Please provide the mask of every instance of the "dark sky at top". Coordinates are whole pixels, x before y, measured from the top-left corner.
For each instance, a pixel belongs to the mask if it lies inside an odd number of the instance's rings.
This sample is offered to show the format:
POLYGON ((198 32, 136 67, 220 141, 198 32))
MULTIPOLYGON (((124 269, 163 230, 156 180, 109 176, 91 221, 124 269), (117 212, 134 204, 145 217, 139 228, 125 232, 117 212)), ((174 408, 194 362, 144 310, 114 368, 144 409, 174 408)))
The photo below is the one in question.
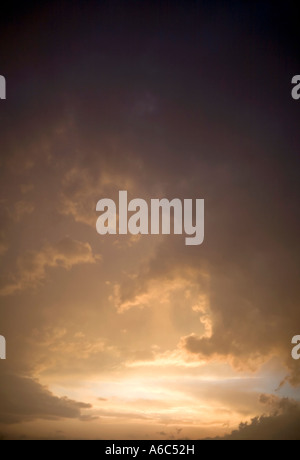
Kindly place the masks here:
MULTIPOLYGON (((30 2, 22 7, 7 2, 7 13, 1 14, 0 71, 6 77, 9 103, 0 106, 1 128, 1 155, 10 155, 14 147, 14 139, 22 139, 24 147, 63 117, 76 120, 78 141, 82 146, 80 155, 83 164, 93 164, 93 151, 98 148, 99 132, 108 137, 119 137, 122 142, 138 153, 150 175, 155 171, 155 181, 168 170, 172 182, 176 182, 178 173, 188 176, 201 165, 203 169, 219 163, 226 164, 240 172, 240 180, 245 184, 256 181, 254 193, 271 195, 276 191, 294 201, 298 185, 299 153, 299 105, 290 98, 292 76, 299 73, 299 36, 295 2, 254 1, 250 4, 236 1, 228 2, 153 2, 77 1, 73 2, 30 2), (276 182, 276 190, 264 190, 267 184, 276 182)), ((114 164, 127 162, 126 154, 117 152, 114 164)), ((60 154, 64 157, 76 154, 66 149, 60 154)))

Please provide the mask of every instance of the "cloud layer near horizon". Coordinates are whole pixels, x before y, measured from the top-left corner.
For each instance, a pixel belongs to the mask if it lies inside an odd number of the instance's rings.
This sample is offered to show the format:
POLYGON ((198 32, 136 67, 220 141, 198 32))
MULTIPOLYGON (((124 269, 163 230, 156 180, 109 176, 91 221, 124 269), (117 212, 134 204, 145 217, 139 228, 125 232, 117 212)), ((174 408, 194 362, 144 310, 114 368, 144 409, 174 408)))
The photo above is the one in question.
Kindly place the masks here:
POLYGON ((260 399, 262 403, 271 405, 274 412, 270 415, 261 415, 263 416, 253 418, 250 423, 241 423, 238 430, 235 430, 230 434, 218 439, 229 440, 300 440, 299 426, 300 424, 300 406, 299 402, 293 401, 286 398, 274 398, 273 396, 261 395, 260 399))
POLYGON ((35 380, 25 377, 6 374, 1 375, 1 403, 0 424, 12 424, 41 419, 54 420, 62 418, 80 418, 82 409, 88 409, 92 406, 88 404, 77 402, 67 398, 59 398, 55 396, 46 388, 41 385, 35 380))

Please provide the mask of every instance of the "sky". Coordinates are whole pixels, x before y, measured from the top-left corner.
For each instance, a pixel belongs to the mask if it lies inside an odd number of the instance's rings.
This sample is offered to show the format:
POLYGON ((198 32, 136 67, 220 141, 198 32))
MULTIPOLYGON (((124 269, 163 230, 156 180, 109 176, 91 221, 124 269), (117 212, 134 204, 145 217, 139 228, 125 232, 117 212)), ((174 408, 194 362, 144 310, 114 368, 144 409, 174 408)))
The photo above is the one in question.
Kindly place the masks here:
POLYGON ((296 439, 300 439, 300 362, 291 358, 293 336, 300 334, 299 283, 299 118, 300 102, 291 98, 292 76, 300 74, 298 25, 294 2, 253 1, 250 5, 236 1, 117 2, 118 1, 27 2, 21 8, 10 1, 0 21, 0 74, 6 78, 6 100, 0 100, 0 334, 6 338, 7 358, 0 361, 0 439, 296 439), (118 191, 127 189, 129 199, 205 199, 205 237, 202 245, 186 246, 185 235, 98 235, 96 204, 102 198, 118 199, 118 191))

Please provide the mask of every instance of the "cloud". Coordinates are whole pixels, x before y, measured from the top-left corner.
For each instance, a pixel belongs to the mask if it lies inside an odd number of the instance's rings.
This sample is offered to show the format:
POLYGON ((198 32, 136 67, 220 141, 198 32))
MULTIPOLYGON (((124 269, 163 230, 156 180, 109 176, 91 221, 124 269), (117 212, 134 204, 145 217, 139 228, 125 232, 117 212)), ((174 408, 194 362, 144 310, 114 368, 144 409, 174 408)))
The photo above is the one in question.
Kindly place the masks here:
POLYGON ((188 353, 192 355, 197 356, 199 360, 216 360, 230 362, 230 364, 238 370, 257 370, 271 355, 271 349, 268 354, 264 349, 259 353, 255 350, 248 349, 238 342, 235 342, 232 335, 231 341, 226 333, 221 337, 217 334, 210 337, 199 337, 194 333, 182 338, 179 345, 181 347, 188 353))
POLYGON ((79 420, 83 422, 89 422, 94 421, 99 419, 99 417, 90 415, 82 415, 84 416, 80 416, 79 420))
POLYGON ((300 440, 300 402, 286 398, 280 398, 270 395, 263 395, 260 396, 260 402, 270 407, 272 411, 272 415, 264 415, 253 418, 250 423, 241 423, 237 431, 235 430, 230 434, 218 439, 231 440, 300 440))
MULTIPOLYGON (((158 303, 169 305, 179 296, 187 303, 194 312, 198 311, 200 316, 204 317, 209 309, 209 299, 205 291, 207 288, 208 282, 206 274, 200 271, 196 274, 195 270, 189 269, 182 270, 178 264, 174 264, 171 269, 166 271, 156 272, 156 269, 152 270, 151 263, 154 261, 151 258, 139 266, 131 273, 127 273, 122 284, 114 284, 114 292, 111 298, 120 313, 124 312, 132 308, 154 307, 158 303)), ((206 324, 208 334, 209 325, 206 324)))
POLYGON ((28 194, 30 192, 34 189, 34 185, 31 183, 29 184, 21 184, 20 187, 21 192, 24 196, 24 194, 28 194))
POLYGON ((10 232, 9 223, 10 219, 6 204, 5 199, 0 199, 0 220, 1 224, 0 233, 0 256, 1 256, 6 253, 10 246, 9 235, 10 237, 10 232))
POLYGON ((20 222, 21 219, 25 216, 33 213, 34 209, 35 209, 33 203, 30 202, 25 200, 21 200, 17 202, 14 205, 12 217, 16 222, 20 222))
POLYGON ((103 372, 105 368, 111 368, 115 363, 120 361, 120 352, 117 347, 110 345, 109 341, 100 337, 98 332, 95 337, 93 334, 86 335, 80 332, 74 333, 63 328, 41 328, 33 330, 28 341, 32 348, 34 354, 32 359, 31 366, 39 373, 43 372, 48 374, 57 373, 61 376, 70 374, 74 376, 76 374, 80 375, 84 372, 88 373, 94 371, 99 372, 100 367, 103 372))
POLYGON ((16 275, 12 275, 5 277, 2 276, 0 291, 0 295, 4 296, 12 294, 17 291, 33 286, 35 286, 46 278, 47 270, 49 268, 61 267, 67 270, 79 264, 91 264, 95 263, 100 259, 100 255, 93 255, 91 247, 88 243, 84 243, 73 239, 69 237, 66 237, 54 245, 47 244, 39 251, 28 251, 17 259, 17 266, 16 275))
POLYGON ((66 418, 81 419, 81 410, 91 408, 90 404, 79 402, 63 397, 60 398, 54 395, 45 387, 41 385, 38 381, 31 378, 13 375, 5 374, 1 376, 1 401, 0 422, 4 424, 20 423, 26 421, 30 421, 38 419, 56 420, 66 418))
POLYGON ((9 247, 6 241, 6 239, 3 231, 1 231, 0 234, 0 256, 4 254, 7 251, 9 247))
MULTIPOLYGON (((131 190, 133 186, 133 179, 132 175, 124 171, 125 170, 110 172, 110 167, 106 166, 100 168, 102 172, 97 175, 88 168, 83 168, 79 166, 73 168, 67 171, 62 181, 62 185, 60 211, 63 215, 70 216, 77 222, 83 223, 95 228, 96 221, 97 217, 96 212, 96 204, 100 198, 106 197, 117 198, 119 190, 131 190)), ((99 169, 99 163, 96 168, 99 169)))
MULTIPOLYGON (((275 239, 275 235, 270 243, 251 223, 246 215, 232 226, 229 216, 224 216, 219 204, 215 203, 216 209, 212 212, 211 203, 207 207, 206 221, 209 238, 201 247, 191 250, 183 245, 175 238, 170 237, 160 242, 147 260, 137 268, 134 278, 122 282, 116 292, 120 310, 145 304, 145 300, 149 299, 150 285, 158 280, 162 286, 166 286, 168 281, 176 276, 183 279, 192 279, 198 286, 199 291, 209 300, 209 307, 204 314, 199 312, 199 320, 192 325, 189 333, 181 336, 180 345, 187 353, 198 356, 199 360, 216 360, 229 362, 238 370, 256 370, 272 357, 277 357, 288 370, 287 381, 294 385, 300 384, 300 368, 291 357, 291 339, 297 332, 295 325, 299 323, 299 294, 297 290, 297 274, 299 270, 292 255, 292 249, 275 239), (245 233, 243 229, 246 219, 254 234, 245 233), (215 230, 221 225, 222 220, 224 225, 222 233, 215 230), (202 323, 206 324, 207 333, 204 337, 202 323), (283 305, 287 314, 282 316, 283 305)), ((238 207, 244 209, 240 199, 227 194, 229 214, 239 215, 238 207)), ((259 211, 255 217, 263 226, 265 218, 259 211)), ((249 197, 244 196, 245 201, 249 201, 249 197)), ((195 306, 190 302, 190 309, 195 306)))

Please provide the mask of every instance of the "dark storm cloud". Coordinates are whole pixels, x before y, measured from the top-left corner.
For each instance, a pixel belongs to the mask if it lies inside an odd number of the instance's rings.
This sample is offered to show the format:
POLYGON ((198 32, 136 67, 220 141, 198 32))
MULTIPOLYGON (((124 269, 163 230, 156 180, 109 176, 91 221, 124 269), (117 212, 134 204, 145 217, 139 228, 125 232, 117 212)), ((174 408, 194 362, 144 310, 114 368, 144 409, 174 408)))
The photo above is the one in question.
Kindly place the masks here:
POLYGON ((300 433, 299 429, 300 423, 300 406, 299 402, 293 401, 287 398, 277 399, 271 396, 262 395, 260 399, 262 403, 266 404, 270 403, 273 408, 273 414, 268 416, 265 415, 253 418, 250 423, 241 423, 238 430, 235 430, 230 434, 218 439, 229 440, 300 440, 300 433))
POLYGON ((89 404, 79 402, 66 398, 60 398, 55 396, 45 387, 41 385, 37 381, 30 378, 6 374, 1 374, 1 391, 0 414, 0 422, 5 424, 18 423, 25 421, 30 421, 38 419, 56 420, 66 418, 81 418, 81 409, 87 409, 91 407, 89 404))

